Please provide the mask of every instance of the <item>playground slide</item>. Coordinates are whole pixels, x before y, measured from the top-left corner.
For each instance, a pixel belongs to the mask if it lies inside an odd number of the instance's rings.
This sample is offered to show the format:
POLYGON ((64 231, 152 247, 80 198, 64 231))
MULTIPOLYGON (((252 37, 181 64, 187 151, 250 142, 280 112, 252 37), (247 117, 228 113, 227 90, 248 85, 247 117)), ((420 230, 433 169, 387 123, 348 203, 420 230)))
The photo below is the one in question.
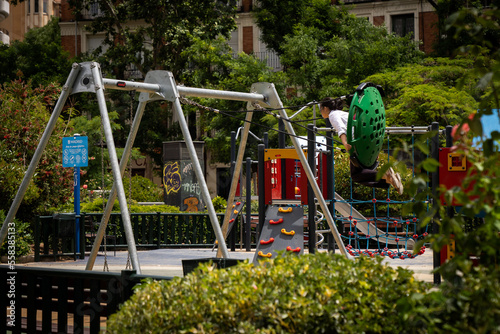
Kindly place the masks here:
MULTIPOLYGON (((353 219, 358 220, 356 227, 364 234, 374 234, 376 229, 376 234, 381 235, 379 238, 380 242, 396 245, 398 242, 395 241, 395 237, 385 237, 385 232, 379 229, 372 223, 367 221, 367 219, 348 203, 344 202, 344 199, 339 195, 335 192, 335 198, 337 202, 335 204, 335 208, 342 216, 347 217, 352 216, 353 219)), ((404 247, 406 242, 408 249, 414 249, 414 245, 415 243, 413 239, 410 239, 406 241, 401 241, 400 240, 399 245, 404 247)))

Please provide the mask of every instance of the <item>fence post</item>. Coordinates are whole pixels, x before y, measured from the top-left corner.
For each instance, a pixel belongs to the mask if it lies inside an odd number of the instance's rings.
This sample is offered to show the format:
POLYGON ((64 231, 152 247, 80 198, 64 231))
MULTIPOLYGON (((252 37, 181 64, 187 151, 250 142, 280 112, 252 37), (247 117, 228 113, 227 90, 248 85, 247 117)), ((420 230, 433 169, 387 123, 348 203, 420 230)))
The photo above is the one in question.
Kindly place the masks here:
POLYGON ((263 144, 259 144, 258 147, 258 191, 259 213, 259 222, 257 230, 257 236, 256 240, 259 240, 261 231, 263 227, 265 219, 265 212, 266 208, 265 197, 265 189, 264 191, 265 183, 265 163, 264 159, 265 147, 263 144))
MULTIPOLYGON (((435 135, 431 139, 431 157, 437 161, 439 161, 439 123, 433 122, 431 126, 431 131, 435 132, 435 135)), ((431 173, 431 185, 434 201, 438 201, 439 175, 438 169, 437 171, 431 173)), ((440 219, 439 211, 438 213, 437 211, 432 224, 432 233, 436 234, 439 233, 439 226, 436 221, 440 219)), ((440 265, 440 251, 434 251, 433 256, 433 264, 434 268, 438 268, 440 265)), ((441 277, 439 273, 434 273, 434 284, 441 284, 441 277)), ((437 202, 432 205, 436 206, 437 202)))
MULTIPOLYGON (((330 201, 329 206, 329 210, 332 216, 335 217, 335 209, 334 205, 335 197, 335 189, 334 166, 335 163, 334 158, 334 148, 333 135, 332 131, 326 131, 326 140, 327 148, 328 152, 326 157, 327 161, 326 165, 327 167, 326 175, 327 181, 327 196, 330 201)), ((335 253, 335 240, 331 232, 327 234, 328 250, 335 253)))
POLYGON ((136 270, 122 270, 121 272, 121 276, 120 278, 122 287, 121 300, 119 304, 123 303, 129 299, 133 294, 132 289, 135 285, 133 276, 137 274, 136 270))
MULTIPOLYGON (((251 167, 252 160, 248 156, 246 159, 246 192, 247 190, 246 197, 246 213, 245 236, 245 247, 246 251, 251 251, 251 176, 252 172, 251 167)), ((240 241, 243 242, 243 240, 240 241)))
MULTIPOLYGON (((314 254, 316 250, 316 226, 315 222, 316 214, 315 198, 314 192, 309 182, 308 185, 308 232, 309 238, 308 243, 309 253, 314 254)), ((307 124, 308 136, 308 146, 307 157, 308 163, 313 173, 316 173, 316 166, 315 141, 314 124, 307 124)))

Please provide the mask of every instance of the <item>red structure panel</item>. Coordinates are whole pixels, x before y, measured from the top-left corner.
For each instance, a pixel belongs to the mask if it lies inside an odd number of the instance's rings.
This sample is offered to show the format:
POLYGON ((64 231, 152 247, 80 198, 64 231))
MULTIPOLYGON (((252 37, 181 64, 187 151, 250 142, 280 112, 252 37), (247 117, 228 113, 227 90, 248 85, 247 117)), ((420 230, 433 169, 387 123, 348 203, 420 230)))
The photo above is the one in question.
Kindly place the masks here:
MULTIPOLYGON (((327 199, 328 194, 327 173, 328 168, 327 163, 327 155, 324 153, 320 153, 316 160, 316 165, 320 168, 317 168, 316 175, 316 180, 320 188, 324 198, 327 199)), ((308 181, 307 177, 301 169, 301 187, 300 185, 301 203, 303 205, 308 205, 308 181)))
MULTIPOLYGON (((447 190, 456 187, 463 188, 463 183, 466 176, 471 165, 468 161, 466 157, 458 153, 451 152, 450 148, 440 148, 439 153, 439 161, 440 165, 439 172, 439 178, 440 186, 444 186, 447 190)), ((443 194, 441 194, 441 201, 443 205, 447 205, 443 194)), ((457 206, 462 205, 454 200, 451 204, 453 206, 457 206)), ((465 191, 472 189, 473 185, 472 183, 465 191)))

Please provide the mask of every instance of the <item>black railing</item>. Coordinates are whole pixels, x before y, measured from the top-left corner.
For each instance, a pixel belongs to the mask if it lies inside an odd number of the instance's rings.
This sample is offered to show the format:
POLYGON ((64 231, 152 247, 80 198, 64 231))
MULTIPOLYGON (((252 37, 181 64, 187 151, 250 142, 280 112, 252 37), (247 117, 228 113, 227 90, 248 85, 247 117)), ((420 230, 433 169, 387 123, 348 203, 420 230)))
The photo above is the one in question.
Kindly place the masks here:
POLYGON ((170 280, 172 277, 138 275, 133 271, 123 271, 119 273, 112 273, 32 268, 10 268, 6 266, 0 266, 0 281, 4 287, 0 296, 0 303, 3 315, 7 314, 6 320, 0 321, 0 333, 27 333, 98 333, 105 329, 105 323, 109 316, 117 311, 120 304, 129 299, 132 294, 132 288, 143 280, 149 277, 156 280, 170 280))
MULTIPOLYGON (((131 214, 131 223, 136 245, 139 248, 194 247, 213 247, 216 239, 208 214, 162 213, 143 213, 131 214)), ((84 251, 90 251, 102 217, 102 213, 82 213, 80 217, 80 252, 76 252, 76 248, 74 228, 74 219, 62 221, 58 216, 40 216, 35 225, 35 261, 40 261, 41 257, 51 257, 55 260, 62 256, 70 256, 84 258, 84 251)), ((113 213, 110 217, 106 231, 106 241, 108 249, 128 248, 121 214, 113 213)), ((236 219, 228 239, 230 247, 234 249, 237 244, 242 245, 242 232, 239 219, 236 219)), ((222 224, 224 214, 217 214, 220 226, 222 224)))

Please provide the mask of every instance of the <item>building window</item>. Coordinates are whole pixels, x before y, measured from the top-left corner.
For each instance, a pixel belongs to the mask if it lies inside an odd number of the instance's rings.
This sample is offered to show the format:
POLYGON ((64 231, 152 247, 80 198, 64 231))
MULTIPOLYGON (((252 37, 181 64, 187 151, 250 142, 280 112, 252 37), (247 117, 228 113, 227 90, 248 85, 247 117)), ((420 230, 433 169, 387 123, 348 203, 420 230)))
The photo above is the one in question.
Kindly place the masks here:
POLYGON ((415 35, 414 26, 414 14, 405 14, 403 15, 398 15, 392 16, 392 32, 397 35, 402 37, 407 35, 410 34, 415 35))
POLYGON ((99 16, 100 12, 99 3, 95 2, 92 2, 90 5, 90 14, 92 17, 96 17, 99 16))
POLYGON ((47 14, 48 12, 48 0, 43 0, 43 13, 47 14))
POLYGON ((30 14, 31 4, 31 0, 28 0, 27 3, 27 13, 30 14))
POLYGON ((34 0, 34 13, 38 13, 39 11, 39 2, 38 0, 34 0))

